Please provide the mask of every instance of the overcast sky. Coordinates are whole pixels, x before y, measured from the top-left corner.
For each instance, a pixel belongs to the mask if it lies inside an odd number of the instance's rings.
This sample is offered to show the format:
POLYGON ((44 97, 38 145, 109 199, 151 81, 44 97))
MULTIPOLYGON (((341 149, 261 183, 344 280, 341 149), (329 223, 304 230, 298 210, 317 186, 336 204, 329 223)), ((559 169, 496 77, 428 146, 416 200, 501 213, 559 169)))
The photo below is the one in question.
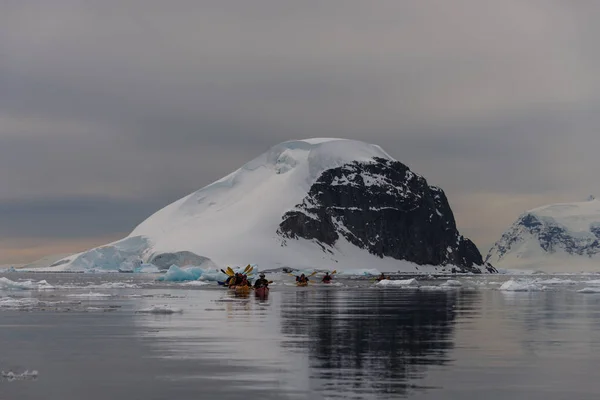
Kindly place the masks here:
POLYGON ((0 263, 34 260, 46 254, 76 251, 124 236, 153 211, 227 174, 280 141, 310 137, 343 137, 375 143, 447 192, 460 232, 473 239, 484 254, 522 211, 546 203, 581 200, 596 192, 600 181, 600 45, 600 1, 455 0, 374 1, 150 0, 129 1, 5 0, 0 3, 0 263))

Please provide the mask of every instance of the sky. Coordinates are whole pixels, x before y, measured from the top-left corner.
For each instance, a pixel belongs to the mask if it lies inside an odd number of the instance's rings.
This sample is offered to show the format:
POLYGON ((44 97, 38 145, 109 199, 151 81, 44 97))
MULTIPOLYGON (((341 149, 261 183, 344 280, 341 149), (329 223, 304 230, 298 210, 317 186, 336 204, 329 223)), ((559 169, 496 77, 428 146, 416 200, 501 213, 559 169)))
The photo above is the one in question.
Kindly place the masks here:
POLYGON ((548 203, 584 200, 589 194, 599 194, 600 102, 600 26, 597 22, 600 1, 509 0, 317 1, 226 0, 204 1, 7 0, 0 2, 0 263, 28 262, 45 255, 78 251, 123 237, 154 211, 224 176, 281 141, 313 137, 343 137, 381 145, 392 156, 446 191, 461 233, 472 239, 484 254, 521 212, 548 203))

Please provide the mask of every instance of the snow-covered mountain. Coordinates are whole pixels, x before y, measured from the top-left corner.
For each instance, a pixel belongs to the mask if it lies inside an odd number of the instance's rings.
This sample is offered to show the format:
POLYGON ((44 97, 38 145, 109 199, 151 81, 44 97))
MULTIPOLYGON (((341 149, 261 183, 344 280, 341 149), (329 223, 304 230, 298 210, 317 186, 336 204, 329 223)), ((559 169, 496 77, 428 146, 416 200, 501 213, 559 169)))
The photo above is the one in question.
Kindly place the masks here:
POLYGON ((513 225, 505 232, 488 253, 486 261, 497 267, 506 268, 536 269, 551 272, 563 272, 600 271, 600 202, 591 196, 587 201, 581 202, 554 204, 541 207, 530 210, 521 215, 513 225))
POLYGON ((285 142, 277 145, 231 174, 163 208, 143 222, 125 239, 66 258, 54 264, 57 269, 118 268, 124 263, 145 261, 167 269, 171 264, 214 266, 258 264, 260 268, 276 268, 280 267, 349 269, 376 268, 382 271, 434 271, 451 270, 480 272, 483 260, 475 245, 458 233, 452 212, 443 191, 427 184, 425 179, 394 159, 378 146, 352 140, 320 138, 285 142))

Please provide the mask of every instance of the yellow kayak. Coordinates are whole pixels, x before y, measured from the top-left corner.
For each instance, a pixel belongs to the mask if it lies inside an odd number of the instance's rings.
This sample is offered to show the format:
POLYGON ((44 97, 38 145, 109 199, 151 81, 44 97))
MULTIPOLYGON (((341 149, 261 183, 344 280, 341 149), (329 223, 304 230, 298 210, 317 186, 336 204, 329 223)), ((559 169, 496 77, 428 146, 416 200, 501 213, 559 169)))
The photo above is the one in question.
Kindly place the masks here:
POLYGON ((295 284, 299 287, 303 287, 308 286, 308 282, 298 282, 295 284))
POLYGON ((228 288, 233 289, 237 292, 249 292, 251 289, 251 287, 247 286, 231 286, 228 288))

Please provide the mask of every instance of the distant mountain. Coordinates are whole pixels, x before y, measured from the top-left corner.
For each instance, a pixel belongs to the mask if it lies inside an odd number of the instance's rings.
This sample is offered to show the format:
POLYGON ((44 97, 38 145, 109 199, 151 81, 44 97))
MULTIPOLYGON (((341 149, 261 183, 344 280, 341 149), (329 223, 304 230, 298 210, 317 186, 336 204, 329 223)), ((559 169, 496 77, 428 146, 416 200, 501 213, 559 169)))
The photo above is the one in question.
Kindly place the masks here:
POLYGON ((117 268, 123 263, 145 261, 167 269, 171 264, 216 266, 256 264, 265 269, 285 267, 347 269, 376 268, 383 271, 445 271, 469 272, 494 271, 483 266, 483 259, 476 246, 457 232, 454 216, 444 193, 440 188, 428 185, 427 181, 390 156, 378 146, 357 141, 338 139, 308 139, 287 142, 277 145, 231 174, 173 203, 152 215, 123 240, 64 259, 55 264, 58 269, 117 268))
POLYGON ((600 202, 591 195, 586 202, 581 202, 554 204, 541 207, 530 210, 521 215, 513 225, 505 232, 488 253, 486 260, 497 267, 506 268, 538 269, 550 272, 555 271, 575 272, 584 271, 600 271, 600 202))

